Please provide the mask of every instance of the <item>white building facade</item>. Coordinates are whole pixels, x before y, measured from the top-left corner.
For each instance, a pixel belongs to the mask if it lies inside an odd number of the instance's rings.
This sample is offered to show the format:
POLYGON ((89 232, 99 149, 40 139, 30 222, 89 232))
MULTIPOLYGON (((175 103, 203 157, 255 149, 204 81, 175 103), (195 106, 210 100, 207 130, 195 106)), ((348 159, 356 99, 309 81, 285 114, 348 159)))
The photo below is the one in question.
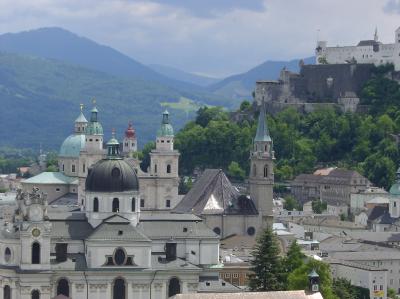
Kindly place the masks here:
POLYGON ((379 65, 390 63, 394 65, 396 71, 400 71, 400 26, 394 33, 394 43, 386 44, 379 42, 378 38, 377 29, 372 40, 366 40, 360 41, 358 45, 354 46, 344 46, 328 47, 326 41, 318 41, 316 51, 316 64, 322 64, 326 63, 331 64, 356 63, 369 63, 379 65))

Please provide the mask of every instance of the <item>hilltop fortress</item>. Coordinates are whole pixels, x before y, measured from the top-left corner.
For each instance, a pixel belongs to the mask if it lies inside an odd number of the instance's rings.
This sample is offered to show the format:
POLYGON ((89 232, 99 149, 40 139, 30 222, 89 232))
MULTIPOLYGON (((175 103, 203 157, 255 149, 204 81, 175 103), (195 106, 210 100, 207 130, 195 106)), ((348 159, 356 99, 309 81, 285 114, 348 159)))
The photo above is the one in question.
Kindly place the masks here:
POLYGON ((319 107, 333 107, 344 112, 364 112, 369 108, 360 104, 360 95, 364 85, 371 78, 374 66, 389 64, 394 64, 394 70, 390 78, 400 81, 400 27, 395 31, 396 39, 394 44, 383 44, 378 41, 378 35, 376 30, 373 40, 364 40, 359 42, 357 46, 333 47, 327 47, 326 41, 318 41, 316 51, 316 65, 306 65, 300 60, 300 72, 296 73, 283 69, 280 74, 278 80, 265 80, 257 81, 254 95, 257 106, 264 100, 267 104, 268 112, 273 113, 280 111, 290 106, 302 112, 310 112, 319 107))

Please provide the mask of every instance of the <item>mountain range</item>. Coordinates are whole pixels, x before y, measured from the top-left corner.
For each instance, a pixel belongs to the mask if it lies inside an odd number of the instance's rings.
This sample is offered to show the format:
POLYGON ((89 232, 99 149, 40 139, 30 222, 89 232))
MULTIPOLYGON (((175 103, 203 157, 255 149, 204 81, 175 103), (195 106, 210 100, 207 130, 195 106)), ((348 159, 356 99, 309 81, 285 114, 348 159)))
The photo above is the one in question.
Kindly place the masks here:
POLYGON ((244 98, 251 99, 251 92, 257 79, 276 79, 282 66, 295 70, 299 60, 287 62, 267 62, 247 72, 220 80, 192 74, 183 70, 157 65, 147 66, 110 47, 102 45, 61 28, 43 28, 35 30, 0 35, 0 100, 2 104, 2 115, 0 122, 1 128, 13 128, 0 130, 0 137, 5 145, 36 148, 41 144, 46 148, 56 149, 72 130, 73 121, 78 113, 78 104, 82 102, 90 106, 90 99, 96 97, 101 117, 107 135, 113 126, 121 135, 129 120, 133 120, 141 145, 153 139, 160 122, 160 114, 167 106, 170 111, 174 127, 178 129, 193 116, 196 109, 203 105, 218 105, 231 109, 237 107, 244 98))

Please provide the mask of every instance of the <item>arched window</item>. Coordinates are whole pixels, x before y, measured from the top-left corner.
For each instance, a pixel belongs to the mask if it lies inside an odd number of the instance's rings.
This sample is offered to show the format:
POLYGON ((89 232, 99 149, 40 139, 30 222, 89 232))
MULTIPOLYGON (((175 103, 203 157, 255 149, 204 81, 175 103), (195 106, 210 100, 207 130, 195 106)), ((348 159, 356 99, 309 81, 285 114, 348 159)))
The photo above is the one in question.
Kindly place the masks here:
POLYGON ((180 286, 180 282, 178 278, 174 277, 169 280, 168 293, 168 297, 171 297, 175 295, 180 293, 181 291, 180 286))
POLYGON ((69 297, 69 283, 67 279, 63 278, 58 281, 57 288, 57 295, 59 295, 61 294, 67 297, 69 297))
POLYGON ((167 173, 171 173, 171 166, 169 163, 167 166, 167 173))
POLYGON ((114 281, 113 292, 113 299, 125 299, 126 297, 126 291, 125 282, 123 279, 119 278, 114 281))
POLYGON ((136 208, 136 199, 134 198, 132 198, 131 203, 131 211, 134 212, 135 212, 136 208))
POLYGON ((114 198, 112 204, 112 212, 119 212, 119 200, 118 198, 114 198))
POLYGON ((11 252, 10 248, 7 247, 5 250, 4 255, 4 260, 8 263, 11 259, 11 252))
POLYGON ((33 290, 31 293, 31 299, 40 299, 40 292, 37 290, 33 290))
POLYGON ((265 146, 265 152, 269 151, 268 150, 268 146, 266 144, 265 146))
POLYGON ((3 291, 3 295, 4 299, 11 299, 11 289, 9 285, 5 285, 7 286, 4 286, 3 291))
POLYGON ((256 164, 253 164, 253 176, 256 176, 257 174, 256 164))
POLYGON ((32 245, 32 254, 31 256, 32 264, 40 264, 40 258, 41 252, 40 244, 38 242, 34 242, 32 245))
POLYGON ((98 212, 99 210, 99 202, 97 197, 95 197, 93 201, 93 212, 98 212))
POLYGON ((268 167, 266 164, 264 167, 264 177, 268 177, 268 167))

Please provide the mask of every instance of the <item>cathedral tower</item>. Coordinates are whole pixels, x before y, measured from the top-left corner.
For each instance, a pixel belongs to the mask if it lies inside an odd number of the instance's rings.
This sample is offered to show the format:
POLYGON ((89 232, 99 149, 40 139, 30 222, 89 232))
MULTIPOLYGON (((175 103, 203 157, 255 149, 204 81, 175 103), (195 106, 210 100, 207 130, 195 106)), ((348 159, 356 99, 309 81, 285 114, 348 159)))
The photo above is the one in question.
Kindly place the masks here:
POLYGON ((265 117, 266 114, 264 104, 264 100, 261 103, 256 135, 253 144, 253 149, 250 154, 250 175, 249 177, 250 193, 251 198, 253 199, 262 220, 262 226, 268 225, 272 225, 273 217, 273 194, 274 176, 273 165, 274 158, 273 143, 268 130, 265 117))
POLYGON ((23 193, 20 189, 18 192, 16 198, 18 208, 16 214, 16 221, 19 225, 21 248, 20 264, 22 270, 50 270, 50 254, 51 248, 50 244, 51 232, 51 224, 47 215, 47 200, 46 195, 42 192, 40 192, 38 188, 34 187, 30 193, 23 193))
POLYGON ((84 148, 80 151, 79 160, 79 179, 78 196, 78 200, 79 204, 84 205, 85 197, 85 181, 88 174, 88 170, 93 164, 102 159, 103 159, 105 152, 103 148, 103 129, 101 124, 98 120, 98 110, 95 105, 97 102, 93 101, 94 106, 91 111, 91 115, 90 120, 86 127, 85 132, 85 144, 84 148))
POLYGON ((126 156, 132 156, 130 155, 137 151, 137 141, 136 134, 135 130, 132 125, 132 122, 129 122, 127 130, 125 132, 125 136, 123 140, 123 155, 126 156))
POLYGON ((143 188, 145 196, 142 200, 141 206, 146 209, 164 209, 168 210, 174 208, 178 201, 178 189, 179 181, 178 168, 179 152, 174 149, 174 133, 172 125, 170 123, 168 111, 164 111, 162 118, 162 122, 160 128, 157 133, 156 142, 156 149, 152 150, 150 154, 151 161, 148 172, 151 175, 144 180, 143 188))

